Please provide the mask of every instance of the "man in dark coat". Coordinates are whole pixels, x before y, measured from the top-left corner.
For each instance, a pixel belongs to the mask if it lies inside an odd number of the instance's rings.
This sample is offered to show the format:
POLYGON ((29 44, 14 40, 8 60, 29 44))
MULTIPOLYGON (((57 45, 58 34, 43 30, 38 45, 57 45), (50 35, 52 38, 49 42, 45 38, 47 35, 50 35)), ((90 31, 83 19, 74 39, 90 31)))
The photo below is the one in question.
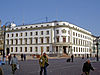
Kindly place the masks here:
POLYGON ((74 56, 73 55, 71 57, 73 63, 73 61, 74 56))
POLYGON ((21 61, 23 61, 23 54, 21 54, 21 61))
MULTIPOLYGON (((89 75, 90 71, 90 70, 94 71, 93 67, 91 65, 90 60, 88 60, 84 63, 83 67, 82 71, 83 69, 83 73, 86 73, 84 74, 89 75)), ((83 74, 82 73, 82 75, 83 75, 83 74)))

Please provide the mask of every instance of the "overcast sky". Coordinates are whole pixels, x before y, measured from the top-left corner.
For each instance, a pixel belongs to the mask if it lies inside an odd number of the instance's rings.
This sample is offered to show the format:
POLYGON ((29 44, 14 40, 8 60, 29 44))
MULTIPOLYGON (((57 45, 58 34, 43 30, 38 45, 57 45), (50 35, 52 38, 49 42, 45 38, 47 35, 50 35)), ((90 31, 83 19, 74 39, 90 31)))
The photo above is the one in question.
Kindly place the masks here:
POLYGON ((99 36, 100 34, 100 0, 0 0, 0 18, 2 21, 2 25, 3 25, 7 22, 13 22, 13 21, 18 25, 20 25, 24 23, 25 24, 32 24, 40 22, 46 22, 46 17, 48 17, 48 21, 58 20, 59 21, 67 21, 73 24, 78 25, 78 26, 83 28, 87 30, 92 32, 93 35, 99 36))

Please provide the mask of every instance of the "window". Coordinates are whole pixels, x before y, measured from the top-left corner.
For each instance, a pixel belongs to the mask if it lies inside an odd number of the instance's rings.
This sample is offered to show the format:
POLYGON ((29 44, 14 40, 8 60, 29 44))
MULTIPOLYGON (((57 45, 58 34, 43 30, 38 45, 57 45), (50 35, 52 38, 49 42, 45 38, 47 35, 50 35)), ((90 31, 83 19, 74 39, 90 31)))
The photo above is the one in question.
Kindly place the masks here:
POLYGON ((80 34, 78 34, 78 37, 80 37, 80 34))
POLYGON ((30 38, 30 44, 32 44, 32 38, 30 38))
POLYGON ((20 38, 20 43, 22 46, 22 38, 20 38))
POLYGON ((73 44, 75 44, 75 38, 73 38, 73 44))
POLYGON ((56 52, 58 52, 58 46, 56 46, 56 52))
POLYGON ((7 45, 9 45, 9 40, 7 40, 7 45))
POLYGON ((35 34, 38 35, 38 34, 37 30, 35 34))
POLYGON ((79 51, 80 53, 80 49, 79 47, 79 51))
POLYGON ((40 26, 43 27, 43 25, 40 26))
POLYGON ((56 33, 59 34, 59 30, 56 30, 56 33))
POLYGON ((78 52, 78 47, 76 47, 76 52, 78 52))
POLYGON ((36 27, 38 27, 37 25, 36 27))
POLYGON ((12 34, 12 38, 13 36, 15 34, 12 34))
POLYGON ((41 38, 41 43, 43 43, 43 38, 41 38))
POLYGON ((30 47, 30 52, 32 52, 32 47, 30 47))
POLYGON ((75 32, 73 32, 73 36, 75 36, 75 32))
POLYGON ((20 36, 24 35, 22 34, 24 33, 20 33, 20 36))
POLYGON ((25 36, 27 36, 27 32, 25 32, 25 36))
POLYGON ((16 43, 15 42, 16 46, 18 43, 18 39, 15 39, 16 43))
POLYGON ((30 36, 32 36, 32 32, 30 32, 30 36))
POLYGON ((59 41, 59 37, 56 37, 57 41, 58 43, 59 41))
POLYGON ((27 47, 25 47, 25 52, 27 52, 27 47))
POLYGON ((49 26, 48 24, 47 26, 49 26))
POLYGON ((32 27, 33 26, 29 27, 32 28, 32 27))
POLYGON ((47 48, 47 52, 49 52, 49 45, 47 48))
POLYGON ((49 31, 47 31, 47 36, 49 33, 49 31))
POLYGON ((77 32, 76 35, 77 37, 77 32))
POLYGON ((81 47, 81 51, 82 53, 82 49, 81 47))
POLYGON ((38 38, 35 38, 36 45, 38 42, 38 38))
POLYGON ((74 53, 75 51, 75 46, 74 48, 74 53))
POLYGON ((17 52, 17 47, 15 47, 15 52, 17 52))
POLYGON ((47 37, 47 43, 49 43, 49 37, 47 37))
POLYGON ((38 52, 38 48, 36 46, 35 48, 35 52, 38 52))
POLYGON ((63 28, 62 33, 66 33, 66 30, 64 29, 63 28))
POLYGON ((16 33, 16 37, 18 37, 18 33, 16 33))
POLYGON ((22 52, 22 47, 20 47, 20 52, 22 52))
POLYGON ((79 38, 79 45, 81 44, 80 41, 81 42, 79 38))
POLYGON ((13 45, 13 39, 11 39, 11 45, 13 45))
POLYGON ((62 24, 65 25, 65 23, 62 24))
POLYGON ((9 34, 7 34, 7 37, 9 37, 9 34))
POLYGON ((68 42, 70 42, 70 36, 68 36, 68 42))
POLYGON ((66 37, 63 37, 63 42, 66 42, 66 37))
POLYGON ((11 52, 13 52, 13 47, 11 47, 11 52))
POLYGON ((60 24, 55 24, 58 25, 60 24))
POLYGON ((76 37, 76 46, 78 43, 78 39, 76 37))
POLYGON ((25 44, 27 44, 27 38, 25 38, 25 44))
POLYGON ((43 35, 43 31, 41 31, 41 35, 43 35))

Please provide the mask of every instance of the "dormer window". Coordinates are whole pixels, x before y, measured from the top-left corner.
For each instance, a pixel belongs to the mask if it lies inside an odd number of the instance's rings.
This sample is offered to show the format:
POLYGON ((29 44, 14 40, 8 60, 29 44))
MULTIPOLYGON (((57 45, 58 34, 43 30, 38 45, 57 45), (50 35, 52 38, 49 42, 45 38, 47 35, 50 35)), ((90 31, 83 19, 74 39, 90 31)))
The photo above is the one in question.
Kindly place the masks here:
POLYGON ((62 24, 65 25, 65 23, 62 24))
POLYGON ((43 27, 43 25, 40 26, 43 27))
POLYGON ((28 28, 26 27, 25 27, 26 29, 28 28))
POLYGON ((60 24, 55 24, 58 25, 60 24))
POLYGON ((47 26, 49 26, 48 24, 47 26))
POLYGON ((32 28, 32 27, 33 26, 29 27, 32 28))

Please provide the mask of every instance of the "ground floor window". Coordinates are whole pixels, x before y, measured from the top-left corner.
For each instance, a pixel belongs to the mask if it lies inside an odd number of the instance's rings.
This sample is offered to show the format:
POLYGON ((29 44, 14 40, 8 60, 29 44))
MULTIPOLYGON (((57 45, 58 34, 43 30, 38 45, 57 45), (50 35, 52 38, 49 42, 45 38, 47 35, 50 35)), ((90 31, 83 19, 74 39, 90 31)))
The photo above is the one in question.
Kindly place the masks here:
POLYGON ((56 52, 58 52, 58 46, 56 46, 56 52))
POLYGON ((13 52, 13 47, 11 47, 11 52, 13 52))
POLYGON ((25 47, 25 52, 27 52, 27 47, 25 47))
POLYGON ((49 52, 49 45, 47 48, 47 52, 49 52))

